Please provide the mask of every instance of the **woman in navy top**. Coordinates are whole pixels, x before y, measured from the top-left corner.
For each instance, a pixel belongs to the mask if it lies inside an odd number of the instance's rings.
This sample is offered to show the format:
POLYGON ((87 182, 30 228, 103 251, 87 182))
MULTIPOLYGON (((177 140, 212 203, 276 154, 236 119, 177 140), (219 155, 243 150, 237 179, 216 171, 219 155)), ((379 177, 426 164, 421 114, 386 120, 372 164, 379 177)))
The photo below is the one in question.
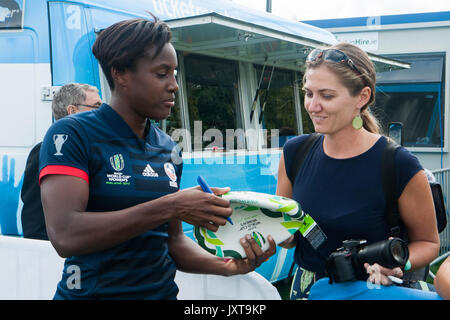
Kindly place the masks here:
MULTIPOLYGON (((289 177, 298 147, 305 141, 306 136, 299 136, 286 143, 279 165, 277 194, 298 200, 304 211, 312 216, 328 238, 316 251, 303 237, 292 237, 282 245, 287 248, 296 246, 295 257, 296 263, 307 272, 315 273, 316 279, 324 276, 325 262, 330 254, 341 246, 343 240, 354 239, 365 239, 370 243, 386 239, 389 235, 384 216, 386 202, 384 198, 381 176, 381 158, 387 137, 380 135, 378 122, 370 112, 369 107, 374 101, 375 93, 376 73, 373 65, 366 53, 354 45, 341 43, 327 50, 313 50, 307 58, 307 67, 303 81, 303 88, 305 95, 304 105, 313 123, 316 132, 321 134, 320 138, 313 146, 296 177, 289 177)), ((438 254, 439 242, 431 193, 426 175, 416 157, 401 147, 395 157, 398 203, 401 218, 406 227, 409 239, 410 262, 413 269, 425 266, 438 254)), ((400 268, 388 269, 378 265, 370 266, 366 264, 369 280, 374 282, 376 275, 382 284, 390 284, 389 275, 400 277, 404 274, 400 268)))
POLYGON ((244 237, 241 241, 248 258, 239 260, 226 260, 210 254, 183 234, 181 222, 183 221, 216 231, 220 225, 225 225, 226 219, 232 212, 228 201, 217 196, 228 192, 228 188, 213 188, 214 194, 205 193, 198 187, 179 191, 182 168, 176 143, 166 134, 150 123, 149 119, 162 120, 169 116, 178 87, 175 77, 177 65, 176 51, 170 43, 171 34, 167 25, 155 17, 155 21, 140 19, 119 22, 102 31, 93 46, 93 53, 100 63, 112 91, 111 101, 92 113, 68 117, 57 122, 49 129, 42 144, 40 156, 40 184, 48 235, 57 252, 66 259, 62 279, 58 285, 54 299, 176 299, 178 289, 174 281, 176 268, 186 272, 229 275, 246 273, 253 270, 274 253, 277 247, 271 239, 269 249, 264 253, 254 240, 244 237))

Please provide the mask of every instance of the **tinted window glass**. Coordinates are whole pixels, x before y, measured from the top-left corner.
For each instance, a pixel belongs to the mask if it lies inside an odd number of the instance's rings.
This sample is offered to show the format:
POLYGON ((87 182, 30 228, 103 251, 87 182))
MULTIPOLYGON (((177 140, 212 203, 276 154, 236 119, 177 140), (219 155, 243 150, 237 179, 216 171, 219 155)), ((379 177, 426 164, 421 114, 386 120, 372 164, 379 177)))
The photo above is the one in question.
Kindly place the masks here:
POLYGON ((184 60, 186 79, 187 95, 190 125, 193 147, 193 151, 215 147, 220 149, 225 148, 230 149, 241 148, 245 148, 243 135, 235 139, 233 144, 227 143, 226 138, 227 130, 233 130, 242 129, 242 122, 239 107, 238 78, 237 64, 236 62, 195 55, 187 55, 184 60))

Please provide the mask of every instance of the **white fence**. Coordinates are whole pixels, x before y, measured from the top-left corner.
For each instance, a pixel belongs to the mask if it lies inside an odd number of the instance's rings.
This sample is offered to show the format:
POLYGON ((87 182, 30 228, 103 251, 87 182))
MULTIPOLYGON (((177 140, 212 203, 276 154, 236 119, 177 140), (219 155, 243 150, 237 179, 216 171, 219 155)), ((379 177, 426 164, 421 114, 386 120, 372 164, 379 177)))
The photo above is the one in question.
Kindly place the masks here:
MULTIPOLYGON (((55 250, 49 241, 28 239, 0 235, 0 300, 45 300, 52 299, 58 282, 61 278, 64 263, 64 259, 58 256, 55 250)), ((276 288, 258 273, 254 272, 244 275, 226 277, 211 275, 177 272, 175 280, 179 288, 178 300, 280 300, 281 298, 276 288)))

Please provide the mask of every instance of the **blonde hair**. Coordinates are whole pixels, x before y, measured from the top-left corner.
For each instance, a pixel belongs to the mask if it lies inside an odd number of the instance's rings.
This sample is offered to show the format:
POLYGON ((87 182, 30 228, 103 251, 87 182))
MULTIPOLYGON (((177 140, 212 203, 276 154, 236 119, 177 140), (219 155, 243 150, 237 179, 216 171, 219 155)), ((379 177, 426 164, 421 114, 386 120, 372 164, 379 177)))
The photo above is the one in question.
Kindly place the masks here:
MULTIPOLYGON (((351 68, 348 64, 331 62, 320 59, 306 63, 306 70, 319 67, 320 65, 324 64, 341 79, 342 83, 348 90, 351 96, 355 96, 359 94, 363 88, 368 87, 371 89, 371 96, 367 104, 361 108, 361 116, 363 120, 363 127, 370 132, 375 133, 380 133, 380 126, 379 122, 369 109, 374 104, 375 100, 376 84, 376 73, 374 65, 365 51, 354 45, 349 43, 339 43, 329 48, 339 50, 345 53, 347 56, 361 73, 358 72, 351 68)), ((304 84, 306 80, 306 71, 303 80, 304 84)))

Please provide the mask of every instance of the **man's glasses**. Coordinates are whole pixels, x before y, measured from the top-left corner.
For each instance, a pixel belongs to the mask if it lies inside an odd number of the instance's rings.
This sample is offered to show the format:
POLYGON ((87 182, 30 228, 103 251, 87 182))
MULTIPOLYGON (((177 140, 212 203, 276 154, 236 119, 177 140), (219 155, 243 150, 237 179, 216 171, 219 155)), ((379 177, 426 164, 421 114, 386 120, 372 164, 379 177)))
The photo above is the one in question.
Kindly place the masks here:
POLYGON ((313 62, 319 59, 323 59, 324 61, 328 61, 336 63, 346 63, 354 70, 360 74, 362 74, 362 73, 356 66, 350 58, 343 52, 339 50, 335 49, 324 49, 326 50, 319 49, 315 49, 308 55, 306 61, 309 62, 313 62))
POLYGON ((79 106, 91 108, 96 109, 100 107, 102 105, 100 104, 95 105, 81 104, 75 104, 75 106, 79 106))

